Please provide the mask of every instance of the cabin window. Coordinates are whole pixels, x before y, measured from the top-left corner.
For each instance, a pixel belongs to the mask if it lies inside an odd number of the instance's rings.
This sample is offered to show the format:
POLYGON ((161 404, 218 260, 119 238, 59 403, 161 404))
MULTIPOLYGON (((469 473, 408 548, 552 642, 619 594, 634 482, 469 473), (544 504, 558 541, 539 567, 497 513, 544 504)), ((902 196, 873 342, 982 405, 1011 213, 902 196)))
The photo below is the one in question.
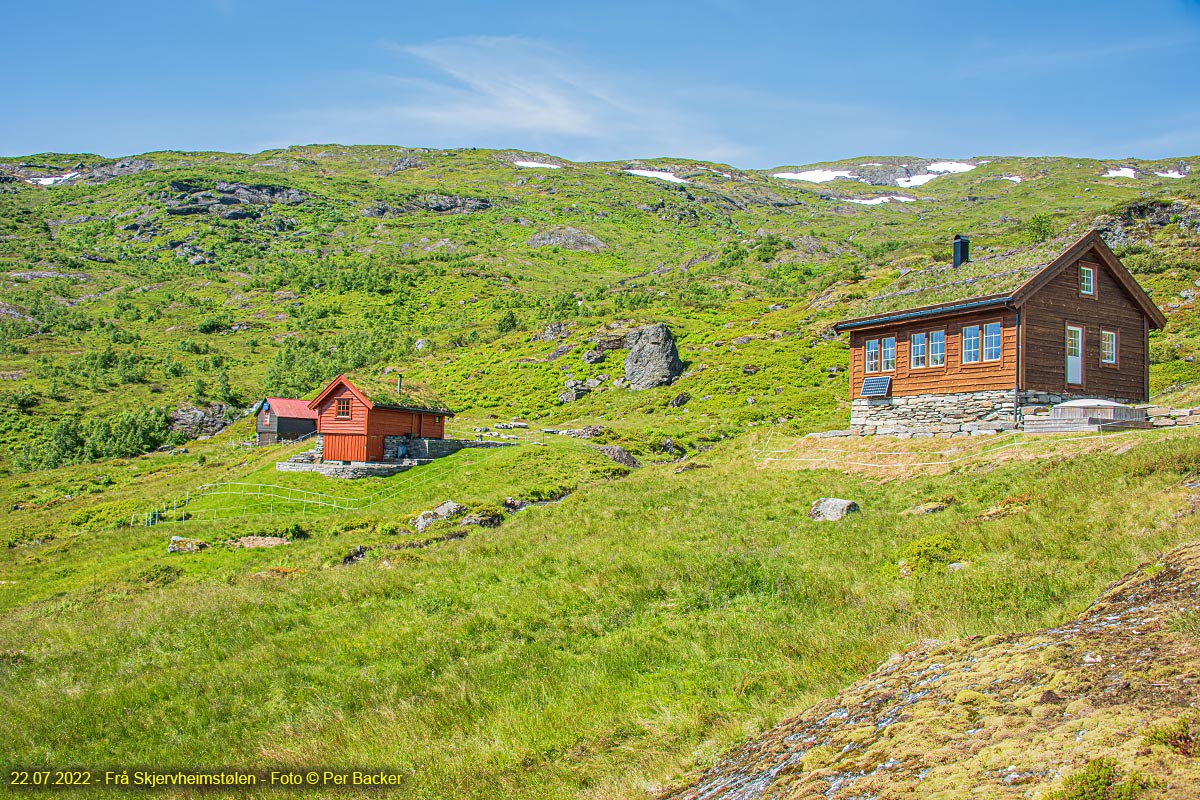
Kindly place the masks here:
POLYGON ((910 338, 910 366, 913 368, 922 368, 926 366, 927 360, 927 335, 924 333, 913 333, 910 338))
POLYGON ((1094 271, 1092 267, 1081 266, 1079 274, 1079 290, 1081 295, 1094 295, 1094 271))
POLYGON ((1115 331, 1101 330, 1101 363, 1111 365, 1117 364, 1117 334, 1115 331))
POLYGON ((878 372, 880 368, 880 344, 878 339, 872 339, 865 342, 865 360, 864 367, 866 373, 878 372))
POLYGON ((945 331, 934 331, 929 334, 929 366, 934 367, 941 367, 945 365, 945 331))
POLYGON ((984 326, 983 343, 983 361, 998 361, 1001 357, 1001 323, 989 323, 984 326))
POLYGON ((882 371, 891 371, 895 369, 896 337, 887 337, 882 339, 881 343, 882 357, 882 371))
POLYGON ((963 364, 980 362, 981 350, 980 326, 976 325, 963 327, 962 338, 962 355, 961 360, 963 364))
POLYGON ((350 398, 341 398, 336 400, 336 418, 348 418, 351 416, 350 409, 350 398))

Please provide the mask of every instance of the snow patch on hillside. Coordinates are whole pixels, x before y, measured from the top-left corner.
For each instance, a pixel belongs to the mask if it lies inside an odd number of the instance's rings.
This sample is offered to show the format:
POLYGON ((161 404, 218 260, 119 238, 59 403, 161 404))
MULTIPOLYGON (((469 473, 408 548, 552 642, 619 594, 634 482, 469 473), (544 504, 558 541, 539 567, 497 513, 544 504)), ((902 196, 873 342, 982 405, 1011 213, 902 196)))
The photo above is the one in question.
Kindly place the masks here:
POLYGON ((822 183, 840 179, 856 180, 859 178, 848 171, 839 170, 815 169, 798 172, 788 172, 774 173, 772 177, 788 180, 796 180, 814 183, 822 183))
POLYGON ((682 184, 690 183, 670 172, 664 171, 633 169, 626 169, 625 172, 644 177, 654 178, 670 182, 682 184))
POLYGON ((1110 178, 1128 178, 1133 179, 1137 177, 1135 170, 1133 168, 1125 167, 1119 168, 1111 168, 1105 173, 1103 177, 1110 178))
POLYGON ((1175 179, 1181 179, 1186 176, 1178 170, 1167 170, 1169 171, 1160 172, 1156 171, 1154 174, 1160 177, 1175 179))
POLYGON ((937 174, 926 174, 924 175, 918 175, 905 178, 898 178, 896 181, 897 185, 904 188, 911 188, 923 185, 940 176, 937 174))
POLYGON ((975 169, 976 165, 953 161, 932 162, 926 167, 930 172, 947 173, 962 173, 975 169))
POLYGON ((702 170, 708 171, 722 176, 730 179, 733 177, 731 173, 724 172, 713 168, 707 167, 701 167, 702 170))
POLYGON ((560 169, 561 165, 535 161, 528 161, 518 160, 512 162, 515 166, 525 168, 537 168, 560 169))
POLYGON ((52 186, 79 177, 80 172, 72 172, 58 176, 51 176, 29 179, 28 182, 34 184, 44 186, 52 186))
POLYGON ((872 206, 879 205, 893 201, 904 203, 915 202, 916 198, 898 195, 889 195, 887 196, 882 196, 870 199, 854 198, 837 198, 845 202, 862 205, 867 205, 872 206))
POLYGON ((1000 178, 1010 181, 1016 184, 1022 183, 1023 178, 1019 176, 1009 176, 1005 175, 1000 178))

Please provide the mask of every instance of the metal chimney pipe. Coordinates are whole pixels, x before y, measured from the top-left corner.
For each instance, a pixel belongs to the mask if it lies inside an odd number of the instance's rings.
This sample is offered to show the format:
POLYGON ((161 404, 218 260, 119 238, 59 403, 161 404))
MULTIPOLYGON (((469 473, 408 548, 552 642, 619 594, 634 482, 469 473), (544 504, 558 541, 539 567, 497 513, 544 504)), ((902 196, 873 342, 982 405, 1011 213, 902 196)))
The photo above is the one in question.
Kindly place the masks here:
POLYGON ((953 266, 956 268, 969 261, 970 239, 960 234, 955 234, 953 241, 953 266))
POLYGON ((401 392, 402 386, 402 374, 398 373, 396 381, 396 390, 398 394, 401 392))

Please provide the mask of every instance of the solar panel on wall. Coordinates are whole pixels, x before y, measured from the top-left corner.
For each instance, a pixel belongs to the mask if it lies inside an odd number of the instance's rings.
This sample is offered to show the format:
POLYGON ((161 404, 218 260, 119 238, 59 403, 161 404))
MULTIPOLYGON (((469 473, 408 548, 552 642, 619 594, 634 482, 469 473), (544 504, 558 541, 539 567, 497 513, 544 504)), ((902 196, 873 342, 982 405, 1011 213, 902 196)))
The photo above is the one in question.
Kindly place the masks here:
POLYGON ((867 397, 887 397, 890 393, 891 376, 875 376, 865 378, 861 387, 860 396, 867 397))

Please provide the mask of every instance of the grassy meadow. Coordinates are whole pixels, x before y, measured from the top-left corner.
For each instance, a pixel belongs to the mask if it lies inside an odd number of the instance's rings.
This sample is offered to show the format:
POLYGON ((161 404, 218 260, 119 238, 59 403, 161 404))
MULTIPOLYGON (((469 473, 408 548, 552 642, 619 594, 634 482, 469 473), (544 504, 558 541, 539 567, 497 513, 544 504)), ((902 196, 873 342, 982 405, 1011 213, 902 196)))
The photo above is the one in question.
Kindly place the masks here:
POLYGON ((1197 534, 1182 479, 1200 467, 1196 436, 1183 431, 1122 436, 1087 456, 972 462, 942 474, 915 469, 902 480, 830 470, 798 470, 757 465, 748 439, 727 442, 694 460, 705 467, 676 474, 673 463, 607 472, 586 445, 574 442, 475 452, 469 482, 428 487, 402 514, 328 514, 301 519, 305 537, 273 549, 241 550, 220 543, 231 536, 283 531, 262 517, 230 525, 203 522, 85 532, 10 551, 0 566, 0 649, 25 651, 0 662, 0 737, 5 764, 151 764, 157 767, 367 765, 405 772, 405 797, 633 797, 862 675, 906 642, 1041 627, 1076 613, 1111 580, 1164 548, 1197 534), (445 499, 486 503, 554 480, 563 459, 574 459, 580 478, 559 501, 516 512, 497 529, 472 529, 468 537, 409 547, 453 526, 432 527, 423 537, 385 525, 445 499), (805 514, 813 498, 833 494, 854 498, 864 510, 838 523, 811 522, 805 514), (166 554, 167 537, 180 530, 214 544, 198 554, 166 554), (949 504, 940 514, 904 514, 933 498, 949 504), (342 557, 359 544, 371 548, 364 560, 343 567, 342 557))

